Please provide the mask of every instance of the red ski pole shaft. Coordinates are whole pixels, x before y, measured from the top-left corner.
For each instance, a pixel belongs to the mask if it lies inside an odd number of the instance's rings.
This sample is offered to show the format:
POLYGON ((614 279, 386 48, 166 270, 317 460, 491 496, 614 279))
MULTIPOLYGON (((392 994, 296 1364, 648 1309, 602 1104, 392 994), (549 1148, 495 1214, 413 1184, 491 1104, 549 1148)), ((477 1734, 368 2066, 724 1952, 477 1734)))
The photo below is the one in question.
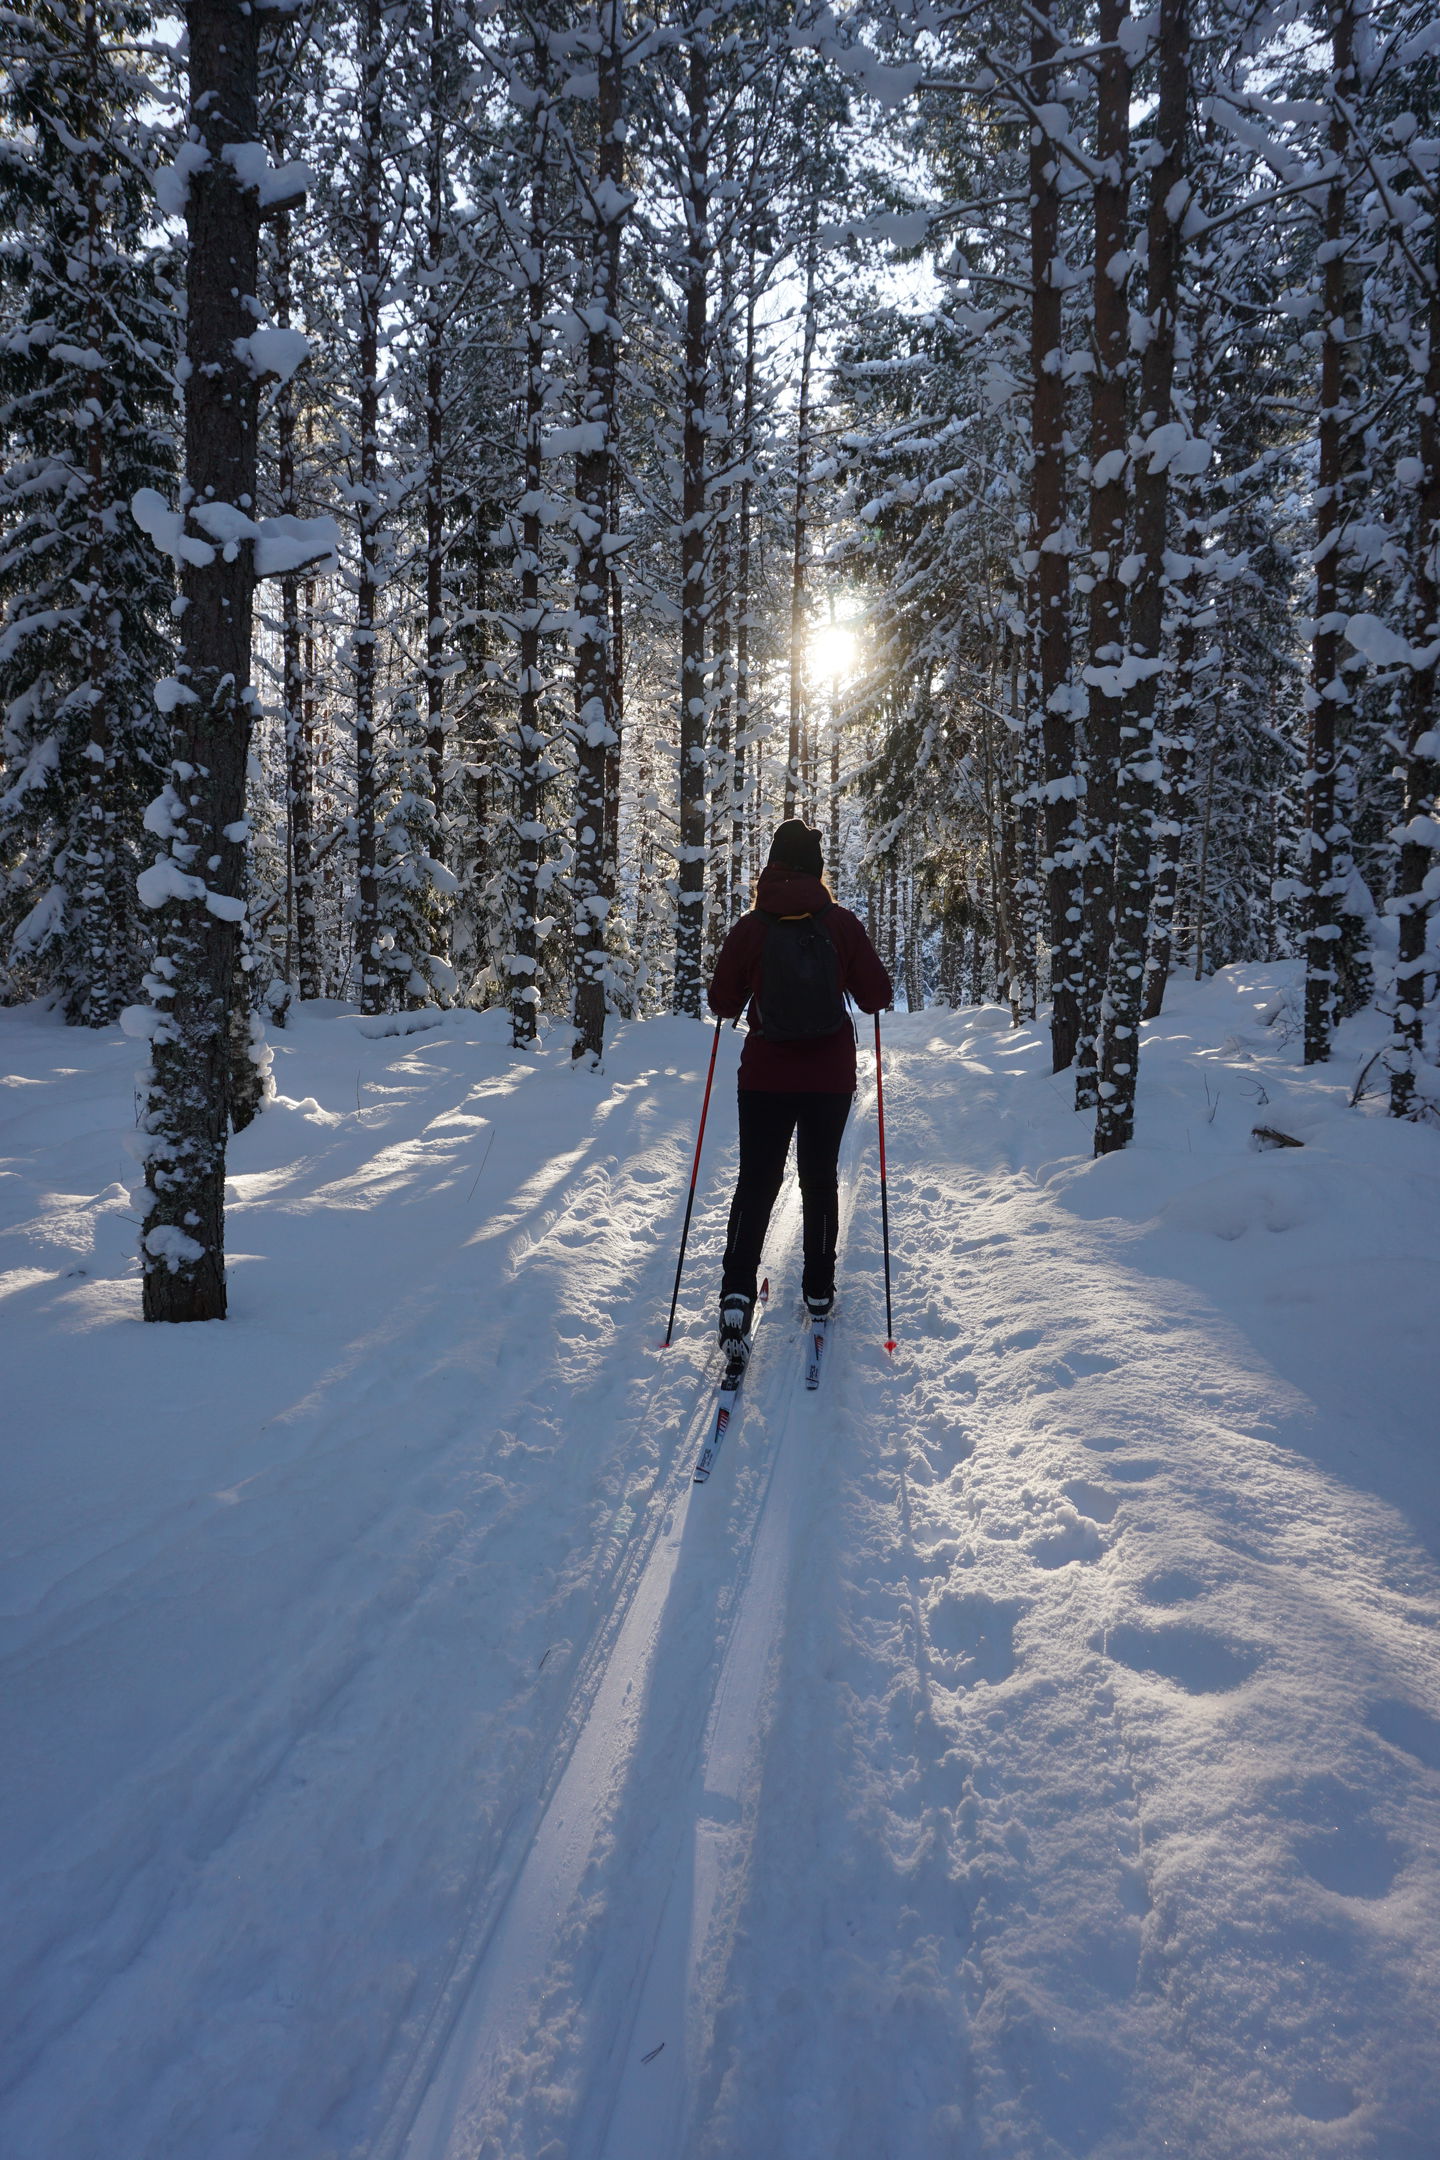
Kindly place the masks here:
POLYGON ((888 1210, 888 1189, 886 1155, 880 1016, 878 1012, 874 1016, 880 1179, 882 1211, 882 1234, 884 1261, 887 1336, 884 1346, 892 1354, 896 1346, 892 1313, 891 1267, 888 1210))
POLYGON ((697 1184, 701 1154, 723 1017, 716 1020, 696 1143, 679 1253, 665 1338, 661 1347, 670 1346, 697 1184))

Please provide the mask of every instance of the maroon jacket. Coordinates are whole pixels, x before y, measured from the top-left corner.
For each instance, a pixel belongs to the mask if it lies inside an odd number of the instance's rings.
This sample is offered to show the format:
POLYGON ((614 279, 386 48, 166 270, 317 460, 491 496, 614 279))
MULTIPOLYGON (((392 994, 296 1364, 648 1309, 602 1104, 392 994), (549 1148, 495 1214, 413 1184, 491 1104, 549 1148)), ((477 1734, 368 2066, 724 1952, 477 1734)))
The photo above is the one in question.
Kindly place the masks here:
MULTIPOLYGON (((869 1014, 888 1007, 894 995, 890 978, 856 915, 833 903, 821 879, 774 864, 763 869, 757 885, 756 908, 732 927, 720 954, 708 993, 711 1012, 726 1018, 737 1017, 757 995, 767 928, 763 915, 796 916, 828 909, 822 918, 839 956, 841 989, 869 1014)), ((854 1027, 848 1022, 841 1030, 810 1041, 770 1043, 753 1030, 746 1035, 739 1068, 739 1087, 763 1090, 853 1092, 857 1083, 854 1027)))

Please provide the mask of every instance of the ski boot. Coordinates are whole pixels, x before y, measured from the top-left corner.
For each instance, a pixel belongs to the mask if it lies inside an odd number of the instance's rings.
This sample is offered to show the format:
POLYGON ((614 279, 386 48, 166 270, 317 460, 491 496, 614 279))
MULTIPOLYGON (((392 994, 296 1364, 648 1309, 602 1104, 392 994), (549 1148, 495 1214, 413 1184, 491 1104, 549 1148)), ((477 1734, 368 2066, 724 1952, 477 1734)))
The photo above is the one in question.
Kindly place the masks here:
POLYGON ((743 1293, 730 1293, 722 1299, 718 1334, 720 1347, 726 1361, 727 1374, 742 1374, 751 1356, 751 1325, 755 1300, 743 1293))

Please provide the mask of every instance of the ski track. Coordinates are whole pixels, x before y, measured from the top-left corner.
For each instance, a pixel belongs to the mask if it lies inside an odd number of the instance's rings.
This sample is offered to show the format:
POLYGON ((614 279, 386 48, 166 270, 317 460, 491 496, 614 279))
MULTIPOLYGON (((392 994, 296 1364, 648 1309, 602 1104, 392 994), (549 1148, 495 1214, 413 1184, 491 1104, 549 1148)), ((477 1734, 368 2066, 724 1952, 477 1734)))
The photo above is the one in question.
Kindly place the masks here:
MULTIPOLYGON (((321 1369, 302 1356, 303 1384, 236 1437, 264 1454, 235 1485, 165 1501, 128 1537, 112 1540, 102 1492, 57 1552, 40 1539, 7 1567, 6 1694, 28 1758, 102 1788, 106 1754, 138 1756, 57 1841, 46 1842, 48 1786, 14 1790, 10 1834, 44 1860, 12 1901, 6 2083, 19 2087, 14 2150, 53 2156, 55 2090, 46 2076, 30 2122, 25 2077, 33 2063, 113 2057, 104 2093, 82 2068, 60 2110, 65 2155, 109 2151, 113 2120, 136 2121, 146 2153, 218 2153, 239 2116, 238 2150, 314 2155, 314 2120, 369 2089, 363 2015, 352 2040, 318 2028, 315 2071, 276 2095, 248 2093, 249 2060, 273 2027, 335 1993, 331 1961, 352 1930, 343 1903, 272 1966, 263 1906, 234 1911, 233 1872, 283 1902, 287 1847, 307 1872, 322 1852, 340 1890, 426 1823, 444 1850, 443 1811, 474 1824, 470 1853, 451 1859, 420 1931, 402 1911, 385 1913, 391 1936, 428 1938, 478 1902, 582 1700, 613 1601, 655 1527, 655 1481, 701 1391, 700 1341, 683 1331, 663 1361, 653 1357, 671 1256, 674 1184, 688 1166, 685 1101, 656 1123, 654 1097, 621 1075, 598 1084, 563 1070, 522 1070, 521 1087, 598 1093, 593 1129, 556 1163, 550 1120, 539 1123, 493 1172, 487 1212, 460 1213, 475 1180, 474 1113, 515 1088, 514 1076, 455 1086, 456 1045, 425 1038, 400 1052, 398 1078, 367 1079, 341 1139, 368 1125, 363 1170, 330 1175, 327 1154, 246 1172, 232 1179, 231 1252, 245 1253, 247 1206, 261 1200, 326 1223, 350 1203, 417 1209, 418 1243, 394 1224, 386 1257, 414 1286, 387 1310, 372 1268, 355 1285, 373 1304, 344 1353, 321 1369), (215 2007, 235 1996, 233 2029, 206 2018, 208 2091, 176 2105, 170 2037, 188 1995, 215 2007), (259 1588, 270 1624, 243 1698, 208 1699, 206 1668, 245 1621, 259 1588), (517 1605, 503 1544, 541 1503, 561 1516, 539 1591, 517 1605), (88 1951, 78 1974, 53 1958, 49 1933, 61 1889, 88 1906, 88 1951), (476 1250, 490 1285, 500 1244, 500 1290, 479 1310, 464 1256, 476 1250), (539 1269, 545 1339, 514 1332, 539 1269), (113 1684, 139 1660, 157 1684, 130 1701, 113 1684), (435 1248, 435 1198, 456 1203, 455 1227, 435 1248), (191 1616, 185 1635, 167 1640, 162 1613, 177 1600, 191 1616), (371 1151, 377 1128, 400 1112, 413 1131, 371 1151), (476 1458, 476 1386, 482 1390, 486 1464, 476 1458), (225 1942, 237 1930, 256 1934, 254 1962, 225 1942), (576 1395, 595 1406, 594 1427, 575 1431, 576 1395), (500 1646, 479 1670, 467 1643, 500 1646), (413 1453, 407 1427, 427 1397, 413 1453)), ((394 1978, 423 2027, 438 1978, 430 1950, 394 1978)), ((226 1340, 241 1342, 248 1315, 240 1262, 226 1340)), ((722 1208, 717 1182, 694 1227, 713 1247, 722 1208)), ((68 1293, 94 1303, 115 1295, 99 1282, 68 1293)), ((304 1910, 314 1899, 302 1874, 287 1887, 304 1910)), ((711 1144, 724 1162, 723 1108, 711 1144)))
MULTIPOLYGON (((746 1813, 747 1773, 763 1740, 774 1656, 784 1625, 791 1554, 803 1530, 805 1495, 819 1466, 816 1399, 802 1392, 802 1319, 793 1293, 766 1316, 738 1408, 708 1484, 691 1483, 694 1462, 714 1416, 713 1385, 682 1437, 662 1528, 628 1604, 590 1708, 471 1980, 441 2067, 428 2083, 404 2160, 565 2153, 572 2160, 665 2160, 688 2147, 690 2093, 708 2050, 729 1924, 754 1819, 746 1813)), ((765 1262, 778 1281, 797 1276, 799 1203, 792 1187, 777 1208, 765 1262)), ((842 1151, 841 1239, 853 1206, 855 1123, 842 1151)))
POLYGON ((307 1089, 271 1108, 233 1150, 233 1318, 224 1330, 139 1328, 119 1144, 129 1052, 16 1016, 0 1128, 0 1312, 29 1448, 7 1462, 0 1747, 7 1761, 0 2149, 13 2160, 899 2160, 1435 2160, 1440 2153, 1440 1479, 1433 1464, 1439 1184, 1433 1137, 1343 1113, 1345 1072, 1298 1074, 1268 1029, 1286 994, 1283 972, 1239 969, 1175 1000, 1148 1048, 1141 1132, 1125 1156, 1090 1162, 1040 1034, 987 1011, 888 1024, 887 1094, 900 1353, 886 1360, 871 1096, 864 1087, 843 1154, 841 1304, 818 1395, 804 1392, 793 1193, 766 1250, 774 1302, 710 1483, 690 1484, 716 1381, 710 1313, 734 1161, 733 1040, 715 1094, 675 1347, 658 1355, 708 1036, 687 1022, 620 1031, 602 1077, 507 1053, 493 1014, 396 1041, 316 1018, 277 1049, 307 1089), (1276 1158, 1245 1152, 1256 1101, 1308 1144, 1276 1158))
MULTIPOLYGON (((1440 1704, 1437 1569, 1410 1524, 1433 1527, 1433 1491, 1403 1489, 1432 1424, 1433 1335, 1399 1431, 1412 1456, 1354 1475, 1359 1448, 1241 1329, 1189 1283, 1127 1265, 1134 1236, 1081 1197, 1095 1174, 1115 1187, 1136 1170, 1048 1165, 1035 1091, 1011 1113, 976 1032, 929 1046, 968 1070, 951 1091, 901 1056, 886 1084, 904 1284, 962 1254, 946 1300, 908 1305, 902 1358, 840 1417, 830 1481, 786 1634, 773 1730, 787 1735, 764 1780, 746 1913, 692 2149, 703 2160, 760 2151, 851 2160, 1183 2154, 1431 2160, 1440 2149, 1436 2057, 1440 1724, 1417 1704, 1440 1704), (841 1859, 821 1898, 793 1863, 807 1844, 841 1859)), ((878 1261, 869 1224, 852 1246, 847 1274, 878 1261)), ((1307 1218, 1298 1195, 1275 1213, 1282 1230, 1307 1218)), ((1216 1203, 1228 1231, 1247 1196, 1216 1203)))

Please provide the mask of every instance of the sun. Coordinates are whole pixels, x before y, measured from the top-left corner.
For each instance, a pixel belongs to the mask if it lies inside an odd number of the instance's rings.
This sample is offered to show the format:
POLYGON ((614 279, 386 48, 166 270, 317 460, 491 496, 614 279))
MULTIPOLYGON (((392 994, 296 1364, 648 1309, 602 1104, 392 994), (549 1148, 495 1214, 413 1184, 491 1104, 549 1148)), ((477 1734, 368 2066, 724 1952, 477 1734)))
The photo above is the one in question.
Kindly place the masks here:
POLYGON ((857 670, 860 643, 853 629, 843 622, 826 622, 811 630, 808 642, 808 653, 812 673, 835 683, 844 681, 857 670))

